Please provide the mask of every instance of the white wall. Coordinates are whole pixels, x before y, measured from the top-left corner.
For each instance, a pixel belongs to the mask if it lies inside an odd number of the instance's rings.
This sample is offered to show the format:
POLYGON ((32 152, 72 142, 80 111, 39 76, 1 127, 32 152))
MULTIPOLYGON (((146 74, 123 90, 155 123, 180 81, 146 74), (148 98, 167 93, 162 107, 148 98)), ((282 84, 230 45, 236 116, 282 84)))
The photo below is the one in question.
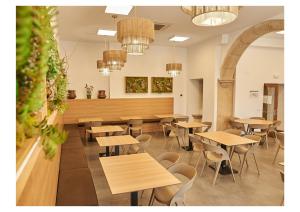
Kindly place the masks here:
MULTIPOLYGON (((186 113, 186 80, 187 72, 187 52, 186 48, 178 48, 158 46, 151 45, 150 47, 143 56, 132 56, 128 55, 126 64, 121 71, 113 72, 110 77, 104 77, 97 71, 96 64, 96 60, 100 58, 105 46, 100 43, 77 42, 67 41, 60 41, 62 52, 62 55, 65 51, 69 62, 68 76, 69 84, 68 89, 72 89, 76 90, 77 98, 85 98, 85 91, 84 87, 86 83, 95 87, 92 98, 97 98, 97 90, 106 90, 107 97, 110 93, 110 98, 132 98, 155 97, 174 97, 174 113, 186 113), (173 79, 173 93, 169 94, 157 94, 151 93, 151 81, 150 77, 154 76, 161 77, 169 77, 165 70, 166 63, 173 62, 173 57, 175 62, 180 62, 183 66, 183 70, 180 76, 173 79), (125 94, 125 76, 148 76, 148 93, 144 94, 125 94)), ((110 49, 120 49, 120 44, 115 43, 110 45, 110 49)))
MULTIPOLYGON (((240 59, 236 69, 235 99, 234 116, 241 117, 262 116, 263 104, 263 89, 264 83, 284 83, 284 49, 280 47, 274 47, 271 42, 262 37, 253 43, 244 53, 240 59), (250 95, 250 90, 258 90, 258 96, 256 97, 250 95), (265 47, 261 47, 261 43, 265 40, 265 47)), ((281 41, 283 47, 283 39, 275 39, 275 43, 280 43, 281 41)))
MULTIPOLYGON (((216 80, 217 82, 216 73, 217 75, 216 69, 216 65, 217 47, 218 37, 213 38, 192 46, 188 48, 188 62, 189 66, 188 79, 203 79, 203 104, 202 113, 203 117, 202 120, 207 121, 213 121, 214 123, 215 117, 215 104, 216 80)), ((194 99, 194 95, 188 98, 189 104, 193 101, 200 101, 194 99)), ((188 85, 189 90, 192 86, 188 85)))

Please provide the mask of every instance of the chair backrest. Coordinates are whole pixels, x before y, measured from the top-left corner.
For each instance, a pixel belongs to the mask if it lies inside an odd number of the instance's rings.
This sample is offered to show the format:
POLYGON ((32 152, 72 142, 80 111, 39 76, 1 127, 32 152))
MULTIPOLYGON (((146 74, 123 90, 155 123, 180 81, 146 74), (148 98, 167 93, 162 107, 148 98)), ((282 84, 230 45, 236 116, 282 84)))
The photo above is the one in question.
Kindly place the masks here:
POLYGON ((224 132, 225 132, 236 135, 240 136, 242 131, 238 129, 229 128, 229 129, 224 130, 224 132))
MULTIPOLYGON (((262 138, 260 136, 254 135, 245 135, 244 138, 247 138, 251 140, 257 141, 261 141, 262 138)), ((248 146, 252 146, 251 151, 255 151, 255 149, 259 144, 259 142, 255 143, 251 145, 252 144, 246 145, 248 146)))
POLYGON ((274 121, 271 127, 275 129, 281 124, 281 121, 279 120, 275 120, 277 121, 274 121))
POLYGON ((166 161, 170 162, 171 163, 168 168, 171 166, 172 166, 179 161, 180 157, 180 155, 176 152, 164 152, 160 154, 157 158, 157 159, 159 162, 166 161))
POLYGON ((284 133, 277 133, 277 137, 281 146, 284 146, 284 133))
POLYGON ((261 117, 250 117, 250 119, 256 119, 261 120, 265 120, 265 118, 261 117))
POLYGON ((179 128, 176 124, 176 126, 171 125, 167 127, 169 128, 168 129, 172 131, 176 137, 180 137, 184 135, 184 128, 179 128))
POLYGON ((207 128, 202 131, 204 132, 208 132, 208 131, 211 127, 212 126, 212 122, 206 121, 204 121, 201 123, 209 126, 207 128))
POLYGON ((131 125, 132 127, 141 126, 143 125, 143 120, 141 119, 132 119, 128 121, 128 125, 131 125))
POLYGON ((142 151, 146 151, 145 150, 150 144, 150 142, 152 138, 152 136, 148 134, 142 134, 136 137, 136 139, 140 142, 139 145, 142 149, 142 151))
POLYGON ((230 120, 229 122, 232 128, 242 130, 244 130, 244 124, 237 122, 234 120, 230 120))
POLYGON ((175 121, 178 122, 188 122, 189 118, 188 116, 186 117, 175 118, 175 121))
POLYGON ((229 160, 229 156, 227 152, 227 151, 222 148, 218 146, 216 146, 212 144, 207 143, 202 141, 203 146, 204 150, 203 150, 205 154, 204 154, 206 158, 206 152, 213 152, 219 154, 223 155, 222 156, 222 160, 229 160))
POLYGON ((185 192, 189 190, 192 186, 195 179, 197 175, 197 172, 195 168, 191 166, 184 163, 178 163, 168 169, 172 174, 180 174, 184 176, 189 180, 184 183, 180 184, 180 188, 179 189, 173 197, 171 201, 170 205, 174 205, 174 204, 176 201, 181 199, 181 201, 184 197, 185 192))
POLYGON ((160 119, 160 124, 171 123, 175 120, 174 119, 173 117, 166 117, 168 118, 164 118, 160 119))

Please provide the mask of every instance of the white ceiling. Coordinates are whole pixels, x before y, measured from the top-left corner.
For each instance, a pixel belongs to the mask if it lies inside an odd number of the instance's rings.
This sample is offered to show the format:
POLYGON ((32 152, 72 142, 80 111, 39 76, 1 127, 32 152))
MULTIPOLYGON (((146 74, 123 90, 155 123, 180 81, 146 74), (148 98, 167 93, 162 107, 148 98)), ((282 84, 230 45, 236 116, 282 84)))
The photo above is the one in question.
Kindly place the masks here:
MULTIPOLYGON (((191 37, 190 39, 184 42, 176 43, 176 46, 187 47, 194 44, 216 35, 235 31, 273 17, 283 17, 283 7, 277 6, 246 6, 241 8, 238 18, 233 22, 224 26, 214 27, 198 27, 191 23, 190 16, 182 12, 180 6, 139 6, 137 9, 137 16, 142 16, 150 19, 157 23, 165 23, 170 25, 169 27, 161 31, 156 31, 154 45, 159 45, 170 46, 174 43, 167 40, 174 35, 187 36, 191 37)), ((64 40, 94 42, 103 42, 108 36, 98 36, 96 33, 98 28, 111 29, 116 29, 116 24, 110 14, 104 14, 105 6, 63 6, 58 8, 59 12, 58 19, 58 31, 60 39, 64 40)), ((109 37, 110 42, 117 42, 116 36, 114 37, 109 37)), ((116 21, 117 21, 127 16, 119 15, 116 21)))

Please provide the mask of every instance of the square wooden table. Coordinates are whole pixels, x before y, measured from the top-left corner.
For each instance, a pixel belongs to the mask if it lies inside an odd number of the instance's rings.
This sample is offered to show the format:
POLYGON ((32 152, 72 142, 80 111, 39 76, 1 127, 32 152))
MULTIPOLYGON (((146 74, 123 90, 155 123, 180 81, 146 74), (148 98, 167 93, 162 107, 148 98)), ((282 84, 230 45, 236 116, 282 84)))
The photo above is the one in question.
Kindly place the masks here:
POLYGON ((111 146, 115 146, 115 155, 119 155, 119 146, 122 145, 138 144, 139 142, 139 141, 130 135, 122 135, 120 136, 116 136, 100 137, 96 137, 96 139, 100 147, 105 147, 106 149, 106 156, 109 156, 109 147, 111 146))
MULTIPOLYGON (((230 152, 232 152, 234 148, 234 146, 238 145, 249 144, 258 143, 259 141, 252 140, 247 138, 232 134, 222 131, 213 131, 215 132, 196 133, 195 134, 207 139, 210 140, 214 141, 222 145, 221 146, 221 147, 226 150, 226 146, 232 147, 230 152)), ((224 175, 227 174, 231 174, 231 172, 230 168, 226 163, 225 161, 222 161, 221 167, 219 173, 224 175)))
POLYGON ((85 118, 80 118, 78 119, 78 123, 82 123, 95 122, 103 122, 104 120, 100 117, 87 117, 85 118))
MULTIPOLYGON (((189 133, 193 133, 193 128, 198 128, 207 127, 209 126, 200 122, 179 122, 174 124, 180 127, 185 128, 187 130, 189 130, 189 133)), ((183 148, 187 151, 192 151, 193 149, 193 145, 191 141, 190 140, 189 138, 189 143, 188 147, 183 148)))
POLYGON ((107 137, 108 135, 109 137, 109 133, 112 132, 122 132, 125 130, 119 126, 113 125, 103 125, 105 126, 93 127, 91 128, 92 130, 93 135, 95 133, 105 133, 107 137))
POLYGON ((154 188, 172 185, 182 183, 178 179, 147 153, 141 153, 139 154, 125 155, 110 157, 100 157, 99 159, 102 166, 108 183, 112 194, 119 194, 124 193, 131 192, 131 206, 138 206, 138 191, 154 188))
POLYGON ((161 119, 164 118, 168 118, 172 117, 176 119, 177 118, 184 118, 188 117, 188 116, 180 114, 158 114, 160 115, 156 115, 154 116, 161 119))
POLYGON ((123 121, 125 121, 137 119, 144 119, 140 116, 124 116, 119 118, 123 121))

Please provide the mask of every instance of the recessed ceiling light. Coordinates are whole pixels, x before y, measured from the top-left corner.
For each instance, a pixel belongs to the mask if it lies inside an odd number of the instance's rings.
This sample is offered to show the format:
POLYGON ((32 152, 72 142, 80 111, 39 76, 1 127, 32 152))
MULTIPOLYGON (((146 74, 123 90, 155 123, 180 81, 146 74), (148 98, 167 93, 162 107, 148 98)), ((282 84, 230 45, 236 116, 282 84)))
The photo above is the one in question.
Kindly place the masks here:
POLYGON ((115 36, 116 32, 117 31, 112 30, 108 30, 100 29, 97 31, 97 35, 113 36, 115 36))
POLYGON ((277 31, 279 32, 275 32, 278 34, 284 34, 284 31, 277 31))
POLYGON ((113 14, 128 15, 130 12, 132 8, 132 6, 107 6, 105 10, 105 13, 113 14))
POLYGON ((170 38, 169 41, 182 42, 191 38, 188 37, 178 36, 174 36, 170 38))

